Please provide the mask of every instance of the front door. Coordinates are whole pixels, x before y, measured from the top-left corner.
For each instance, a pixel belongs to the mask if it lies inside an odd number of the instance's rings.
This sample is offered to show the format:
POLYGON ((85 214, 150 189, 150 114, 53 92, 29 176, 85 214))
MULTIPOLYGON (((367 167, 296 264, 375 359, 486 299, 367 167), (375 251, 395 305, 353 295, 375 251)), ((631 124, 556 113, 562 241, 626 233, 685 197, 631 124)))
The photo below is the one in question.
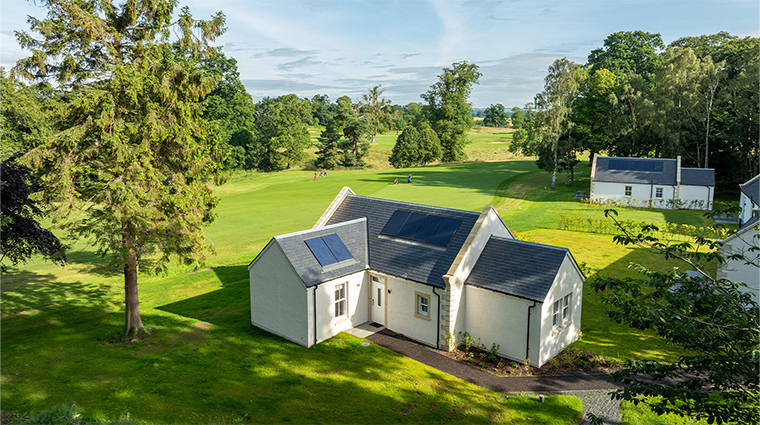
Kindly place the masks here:
POLYGON ((385 325, 385 308, 386 300, 385 296, 386 292, 385 287, 385 279, 377 276, 370 276, 371 282, 371 321, 381 325, 385 325))

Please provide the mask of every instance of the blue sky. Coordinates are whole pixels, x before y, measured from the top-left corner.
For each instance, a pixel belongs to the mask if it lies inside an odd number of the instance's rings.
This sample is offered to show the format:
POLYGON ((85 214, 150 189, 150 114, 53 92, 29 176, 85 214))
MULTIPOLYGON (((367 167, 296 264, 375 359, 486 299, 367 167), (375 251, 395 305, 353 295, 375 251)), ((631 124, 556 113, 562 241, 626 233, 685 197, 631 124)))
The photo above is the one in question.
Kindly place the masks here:
MULTIPOLYGON (((220 9, 227 16, 227 32, 218 41, 227 55, 237 58, 241 79, 254 99, 291 93, 304 97, 327 93, 333 101, 343 94, 356 99, 371 86, 381 84, 386 98, 397 104, 422 101, 419 96, 433 84, 443 68, 462 60, 479 65, 483 75, 472 91, 471 101, 476 108, 500 102, 509 108, 530 102, 542 88, 547 68, 554 60, 564 57, 583 64, 591 50, 602 46, 605 38, 613 32, 641 30, 660 34, 666 44, 681 37, 709 34, 725 31, 738 36, 760 36, 760 3, 756 0, 655 0, 539 0, 483 1, 402 0, 398 1, 278 0, 184 0, 181 5, 189 5, 194 17, 206 19, 220 9)), ((3 0, 0 4, 0 66, 10 69, 18 58, 28 55, 16 45, 13 30, 27 30, 26 16, 44 17, 45 10, 20 0, 3 0)))

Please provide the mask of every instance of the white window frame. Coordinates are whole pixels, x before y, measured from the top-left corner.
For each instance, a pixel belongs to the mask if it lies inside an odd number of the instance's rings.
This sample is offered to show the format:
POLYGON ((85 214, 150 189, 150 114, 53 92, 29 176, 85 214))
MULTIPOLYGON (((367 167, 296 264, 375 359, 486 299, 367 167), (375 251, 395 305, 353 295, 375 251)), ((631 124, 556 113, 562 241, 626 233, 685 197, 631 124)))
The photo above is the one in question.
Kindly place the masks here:
POLYGON ((571 321, 572 307, 571 305, 572 301, 572 292, 563 297, 562 321, 563 325, 567 324, 571 321))
POLYGON ((655 190, 655 198, 663 198, 664 187, 656 187, 655 190))
POLYGON ((627 197, 631 197, 632 195, 632 186, 624 186, 624 196, 627 197))
POLYGON ((347 292, 348 286, 347 282, 343 282, 345 283, 336 284, 334 288, 334 314, 336 319, 341 318, 347 317, 348 308, 347 303, 347 292))
POLYGON ((557 328, 561 326, 560 317, 560 307, 562 299, 559 300, 556 300, 553 304, 552 324, 553 328, 557 328))
POLYGON ((415 293, 414 316, 426 320, 430 320, 430 305, 431 295, 422 293, 416 291, 415 293))

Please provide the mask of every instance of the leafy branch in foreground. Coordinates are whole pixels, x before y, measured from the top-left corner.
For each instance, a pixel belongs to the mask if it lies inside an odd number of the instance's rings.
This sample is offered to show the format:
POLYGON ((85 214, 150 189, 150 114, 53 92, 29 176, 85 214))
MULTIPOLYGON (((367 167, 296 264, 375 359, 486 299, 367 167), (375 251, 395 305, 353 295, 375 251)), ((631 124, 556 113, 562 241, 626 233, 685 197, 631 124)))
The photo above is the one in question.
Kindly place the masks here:
POLYGON ((640 264, 632 265, 646 277, 642 279, 597 278, 593 287, 612 308, 607 312, 612 319, 638 329, 651 329, 669 343, 683 348, 687 354, 682 355, 676 363, 669 364, 648 360, 629 361, 625 369, 612 373, 610 379, 624 383, 625 387, 611 393, 612 398, 645 403, 657 414, 671 413, 705 419, 710 423, 760 423, 759 393, 760 381, 758 373, 760 362, 760 310, 750 294, 742 290, 745 284, 712 277, 707 271, 706 263, 724 263, 726 258, 739 258, 743 253, 721 253, 722 242, 696 237, 694 243, 666 244, 649 234, 658 228, 653 225, 643 225, 640 233, 635 234, 625 229, 616 218, 617 211, 606 210, 605 215, 613 219, 623 234, 613 237, 616 243, 625 245, 634 244, 652 252, 686 263, 697 272, 690 275, 677 269, 667 272, 653 271, 640 264))

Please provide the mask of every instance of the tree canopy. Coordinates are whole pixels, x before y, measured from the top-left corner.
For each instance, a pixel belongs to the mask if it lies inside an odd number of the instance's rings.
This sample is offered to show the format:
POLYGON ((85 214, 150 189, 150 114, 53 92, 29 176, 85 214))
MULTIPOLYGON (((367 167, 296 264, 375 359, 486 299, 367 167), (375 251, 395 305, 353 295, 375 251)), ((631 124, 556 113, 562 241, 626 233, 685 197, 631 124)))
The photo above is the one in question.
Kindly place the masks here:
POLYGON ((472 114, 472 106, 468 100, 473 84, 477 84, 481 74, 477 65, 463 61, 452 64, 452 68, 444 68, 436 83, 432 85, 428 91, 420 96, 428 103, 424 108, 425 116, 440 140, 442 151, 442 161, 448 162, 466 159, 464 148, 468 143, 466 133, 473 125, 472 114))
POLYGON ((505 107, 501 103, 497 104, 493 104, 486 108, 484 112, 484 116, 483 125, 491 127, 508 127, 509 123, 509 117, 505 110, 505 107))
POLYGON ((165 270, 170 258, 175 257, 187 265, 196 265, 203 261, 207 244, 202 229, 213 221, 216 200, 207 184, 216 177, 218 167, 214 159, 216 147, 207 136, 212 127, 203 118, 201 99, 213 89, 215 81, 199 70, 194 60, 196 56, 213 53, 207 44, 223 32, 224 16, 220 12, 209 21, 194 20, 186 7, 181 10, 175 22, 172 17, 176 3, 166 0, 146 2, 81 2, 69 0, 43 0, 42 4, 49 9, 47 19, 29 18, 31 28, 38 36, 20 32, 17 37, 21 46, 32 51, 32 56, 19 61, 15 70, 29 79, 56 81, 64 92, 60 98, 66 103, 66 111, 53 139, 29 152, 27 160, 41 175, 41 183, 54 220, 59 220, 72 236, 89 236, 102 255, 110 255, 113 265, 123 268, 125 279, 125 334, 136 333, 144 328, 140 315, 136 275, 144 256, 155 253, 154 270, 165 270), (178 38, 172 42, 170 38, 173 27, 178 38))

